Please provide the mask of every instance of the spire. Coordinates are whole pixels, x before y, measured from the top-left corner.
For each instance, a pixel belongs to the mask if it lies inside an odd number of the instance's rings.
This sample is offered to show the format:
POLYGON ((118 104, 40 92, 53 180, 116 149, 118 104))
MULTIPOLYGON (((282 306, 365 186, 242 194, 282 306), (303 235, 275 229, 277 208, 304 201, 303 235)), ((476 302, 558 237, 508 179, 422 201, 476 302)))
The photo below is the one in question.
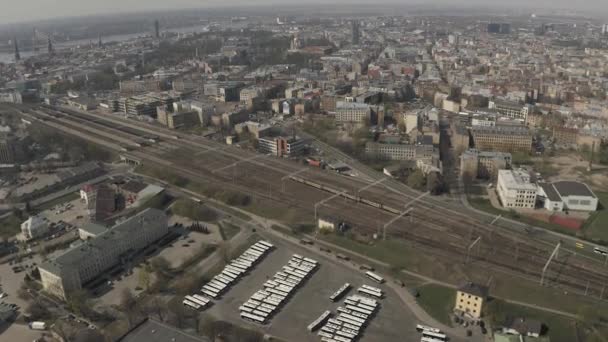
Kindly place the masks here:
POLYGON ((20 61, 21 58, 19 49, 18 42, 16 37, 14 37, 14 41, 15 55, 15 60, 16 62, 20 61))

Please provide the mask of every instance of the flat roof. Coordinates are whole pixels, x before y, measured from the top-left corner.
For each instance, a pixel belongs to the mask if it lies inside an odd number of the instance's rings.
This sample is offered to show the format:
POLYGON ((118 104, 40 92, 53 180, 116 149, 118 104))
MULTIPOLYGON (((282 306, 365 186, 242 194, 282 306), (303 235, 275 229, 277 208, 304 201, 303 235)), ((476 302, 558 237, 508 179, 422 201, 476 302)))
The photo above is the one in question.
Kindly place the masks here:
POLYGON ((128 332, 125 335, 118 339, 118 342, 210 342, 210 340, 206 338, 189 334, 177 328, 164 323, 162 323, 153 319, 146 319, 128 332))
POLYGON ((580 182, 572 181, 560 181, 552 183, 558 193, 563 197, 566 196, 584 196, 589 197, 596 198, 595 194, 591 190, 586 184, 580 182))
POLYGON ((562 200, 559 194, 555 189, 553 185, 554 184, 546 183, 539 183, 539 185, 543 190, 547 196, 548 199, 552 201, 562 201, 562 200))

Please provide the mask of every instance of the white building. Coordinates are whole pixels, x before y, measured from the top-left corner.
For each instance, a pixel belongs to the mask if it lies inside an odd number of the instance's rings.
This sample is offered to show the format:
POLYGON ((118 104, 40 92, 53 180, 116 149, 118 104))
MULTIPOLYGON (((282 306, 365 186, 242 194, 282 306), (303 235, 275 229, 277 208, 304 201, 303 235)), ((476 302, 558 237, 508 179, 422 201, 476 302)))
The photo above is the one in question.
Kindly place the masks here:
POLYGON ((26 221, 21 224, 22 240, 26 241, 38 238, 48 233, 49 231, 49 226, 48 222, 46 218, 42 216, 37 215, 29 217, 26 221))
POLYGON ((599 203, 598 198, 586 184, 573 181, 560 181, 553 183, 540 183, 538 187, 538 192, 539 198, 544 204, 544 208, 551 211, 573 210, 576 211, 596 211, 599 203))
POLYGON ((336 123, 362 123, 371 120, 371 107, 367 104, 363 103, 349 102, 338 101, 336 105, 336 114, 335 119, 336 123))
POLYGON ((530 182, 530 176, 525 170, 499 170, 498 173, 497 190, 498 196, 502 204, 506 208, 535 208, 537 192, 537 186, 533 183, 530 182))

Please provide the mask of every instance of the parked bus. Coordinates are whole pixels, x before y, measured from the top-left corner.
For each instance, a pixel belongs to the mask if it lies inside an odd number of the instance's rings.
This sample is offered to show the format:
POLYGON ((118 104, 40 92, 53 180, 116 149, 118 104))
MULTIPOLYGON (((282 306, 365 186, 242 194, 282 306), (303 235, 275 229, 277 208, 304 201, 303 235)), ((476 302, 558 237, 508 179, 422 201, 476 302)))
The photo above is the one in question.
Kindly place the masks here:
POLYGON ((345 284, 330 296, 330 300, 331 300, 334 302, 340 299, 351 287, 352 286, 348 283, 345 283, 345 284))
POLYGON ((439 330, 441 329, 434 328, 429 326, 418 324, 416 326, 416 330, 419 332, 428 331, 438 333, 442 332, 439 330))
POLYGON ((369 295, 370 296, 381 299, 382 298, 382 294, 379 293, 374 291, 371 291, 367 289, 363 288, 359 288, 358 291, 358 292, 369 295))
POLYGON ((182 301, 183 305, 187 306, 195 310, 199 310, 201 307, 200 305, 186 299, 182 301))
POLYGON ((264 324, 265 320, 265 318, 258 316, 257 315, 245 312, 241 312, 241 317, 246 320, 256 323, 260 324, 264 324))
POLYGON ((594 252, 601 255, 606 256, 608 256, 608 248, 596 246, 594 249, 594 252))
POLYGON ((330 316, 331 315, 331 311, 328 310, 323 313, 322 313, 320 317, 319 317, 314 321, 310 324, 308 325, 308 329, 309 331, 313 331, 319 328, 319 326, 325 322, 330 316))
POLYGON ((423 337, 427 337, 440 340, 440 341, 444 341, 448 338, 447 337, 446 335, 439 332, 425 331, 422 332, 423 337))
POLYGON ((218 293, 213 291, 210 289, 204 289, 203 287, 203 290, 201 290, 202 293, 214 299, 218 297, 218 293))
POLYGON ((367 273, 366 271, 366 276, 370 279, 380 284, 384 282, 384 279, 378 275, 370 271, 368 271, 367 273))

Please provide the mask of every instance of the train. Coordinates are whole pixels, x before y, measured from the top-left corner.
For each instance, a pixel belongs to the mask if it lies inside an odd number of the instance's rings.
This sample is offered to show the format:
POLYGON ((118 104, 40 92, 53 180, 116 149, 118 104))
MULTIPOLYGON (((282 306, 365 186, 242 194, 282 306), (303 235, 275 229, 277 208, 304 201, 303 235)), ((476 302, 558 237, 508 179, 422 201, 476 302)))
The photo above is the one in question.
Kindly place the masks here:
POLYGON ((352 194, 317 183, 297 176, 290 176, 289 178, 294 181, 303 184, 316 188, 320 190, 328 192, 351 200, 357 202, 365 204, 372 207, 376 208, 398 215, 403 214, 400 210, 381 203, 370 200, 360 196, 356 196, 352 194))

